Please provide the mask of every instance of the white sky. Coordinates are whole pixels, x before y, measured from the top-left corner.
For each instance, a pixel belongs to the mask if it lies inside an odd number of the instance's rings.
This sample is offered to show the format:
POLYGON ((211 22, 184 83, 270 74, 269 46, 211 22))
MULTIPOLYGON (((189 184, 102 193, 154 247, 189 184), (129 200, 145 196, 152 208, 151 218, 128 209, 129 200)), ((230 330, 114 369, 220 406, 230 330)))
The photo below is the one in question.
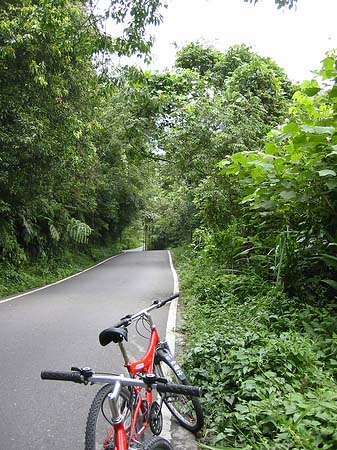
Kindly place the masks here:
POLYGON ((327 50, 337 47, 337 0, 298 0, 298 8, 290 10, 286 9, 278 10, 273 0, 262 0, 254 6, 241 0, 168 0, 168 9, 163 11, 164 19, 162 24, 151 31, 155 36, 156 40, 153 50, 153 61, 150 68, 160 70, 173 67, 175 52, 174 42, 180 47, 189 42, 198 40, 210 44, 224 52, 230 45, 243 43, 247 45, 251 45, 254 51, 263 56, 269 56, 286 70, 289 77, 295 81, 301 81, 308 78, 312 78, 311 70, 316 70, 320 68, 320 62, 324 57, 327 50))

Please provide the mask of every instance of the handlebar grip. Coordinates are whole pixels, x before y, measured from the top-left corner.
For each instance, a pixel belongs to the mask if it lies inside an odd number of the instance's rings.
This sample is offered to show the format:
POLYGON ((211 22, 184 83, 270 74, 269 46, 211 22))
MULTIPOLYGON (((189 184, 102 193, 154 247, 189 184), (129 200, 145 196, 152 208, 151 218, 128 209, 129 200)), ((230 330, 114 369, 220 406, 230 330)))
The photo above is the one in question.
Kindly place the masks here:
POLYGON ((82 375, 80 373, 72 372, 47 371, 42 371, 41 374, 41 379, 46 380, 68 381, 74 382, 77 383, 84 383, 84 379, 82 375))
POLYGON ((202 395, 202 391, 200 387, 193 386, 189 385, 182 385, 157 383, 157 388, 158 392, 166 393, 183 394, 181 395, 195 396, 199 397, 202 395))
POLYGON ((121 320, 114 325, 115 328, 119 328, 123 326, 127 326, 130 325, 131 321, 130 318, 131 320, 132 315, 128 315, 124 317, 120 319, 121 320))
POLYGON ((162 301, 157 301, 153 303, 157 303, 157 308, 159 308, 163 306, 167 303, 177 298, 177 296, 178 298, 180 294, 179 292, 174 294, 173 295, 166 299, 162 301))

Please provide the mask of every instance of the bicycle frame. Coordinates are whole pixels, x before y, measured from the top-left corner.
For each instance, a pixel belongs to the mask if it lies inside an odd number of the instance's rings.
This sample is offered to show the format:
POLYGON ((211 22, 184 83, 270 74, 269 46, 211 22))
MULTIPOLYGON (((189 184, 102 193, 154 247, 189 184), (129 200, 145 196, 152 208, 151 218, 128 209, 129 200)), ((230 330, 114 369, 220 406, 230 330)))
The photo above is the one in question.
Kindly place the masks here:
MULTIPOLYGON (((132 317, 132 320, 135 320, 142 315, 145 316, 151 327, 150 341, 145 354, 141 359, 131 362, 130 361, 123 342, 119 342, 119 346, 125 362, 125 366, 129 373, 130 377, 134 377, 138 374, 145 375, 153 373, 153 368, 155 351, 160 341, 160 338, 156 327, 153 322, 151 316, 147 313, 153 308, 151 307, 139 313, 132 317)), ((141 388, 138 386, 134 386, 134 391, 138 394, 133 417, 132 422, 130 436, 138 440, 142 434, 146 431, 149 426, 148 421, 143 422, 143 427, 135 433, 136 426, 138 417, 141 411, 143 416, 149 412, 148 410, 153 401, 152 390, 146 390, 145 397, 146 402, 145 405, 141 396, 141 388)))
MULTIPOLYGON (((115 448, 119 450, 128 450, 128 444, 124 422, 123 418, 118 408, 117 402, 122 386, 121 382, 117 381, 114 386, 113 392, 108 395, 108 400, 111 412, 111 415, 113 424, 113 428, 115 436, 115 448)), ((108 445, 112 434, 112 429, 106 437, 103 443, 104 447, 108 445)))

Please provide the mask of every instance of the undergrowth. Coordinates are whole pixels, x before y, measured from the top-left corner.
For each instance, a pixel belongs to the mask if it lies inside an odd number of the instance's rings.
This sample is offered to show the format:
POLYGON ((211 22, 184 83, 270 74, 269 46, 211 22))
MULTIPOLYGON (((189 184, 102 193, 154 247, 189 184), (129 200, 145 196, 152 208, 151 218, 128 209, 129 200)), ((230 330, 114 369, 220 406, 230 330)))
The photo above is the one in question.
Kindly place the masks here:
POLYGON ((205 448, 258 450, 298 450, 337 449, 337 383, 337 336, 336 305, 318 306, 301 303, 296 298, 290 299, 273 284, 265 281, 254 272, 228 272, 204 255, 188 253, 177 255, 177 264, 185 308, 185 328, 187 343, 184 359, 184 364, 192 383, 202 386, 204 393, 203 403, 206 419, 206 425, 203 440, 205 448))

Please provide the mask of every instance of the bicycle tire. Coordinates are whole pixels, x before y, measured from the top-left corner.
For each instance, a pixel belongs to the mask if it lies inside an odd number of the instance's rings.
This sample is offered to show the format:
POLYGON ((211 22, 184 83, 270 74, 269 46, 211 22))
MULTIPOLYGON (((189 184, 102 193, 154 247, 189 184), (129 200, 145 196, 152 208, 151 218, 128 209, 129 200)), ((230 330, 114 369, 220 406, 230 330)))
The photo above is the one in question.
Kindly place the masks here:
MULTIPOLYGON (((108 394, 112 391, 114 385, 108 384, 102 387, 96 394, 93 400, 87 417, 85 437, 85 450, 97 450, 98 448, 104 450, 113 450, 115 449, 113 425, 108 420, 108 415, 110 411, 107 399, 108 394)), ((131 415, 130 406, 131 396, 130 392, 127 388, 123 387, 120 394, 120 407, 124 417, 126 430, 127 429, 129 419, 129 426, 131 422, 131 415)))
MULTIPOLYGON (((173 415, 181 425, 189 431, 196 432, 202 428, 204 420, 203 419, 203 412, 200 402, 197 398, 188 396, 181 394, 174 394, 167 393, 161 394, 165 404, 173 415)), ((190 384, 182 370, 172 356, 168 351, 160 350, 156 352, 154 363, 154 371, 156 375, 167 379, 168 383, 177 384, 190 385, 190 384)))
POLYGON ((159 436, 156 436, 144 443, 142 450, 173 450, 173 448, 169 441, 159 436))

